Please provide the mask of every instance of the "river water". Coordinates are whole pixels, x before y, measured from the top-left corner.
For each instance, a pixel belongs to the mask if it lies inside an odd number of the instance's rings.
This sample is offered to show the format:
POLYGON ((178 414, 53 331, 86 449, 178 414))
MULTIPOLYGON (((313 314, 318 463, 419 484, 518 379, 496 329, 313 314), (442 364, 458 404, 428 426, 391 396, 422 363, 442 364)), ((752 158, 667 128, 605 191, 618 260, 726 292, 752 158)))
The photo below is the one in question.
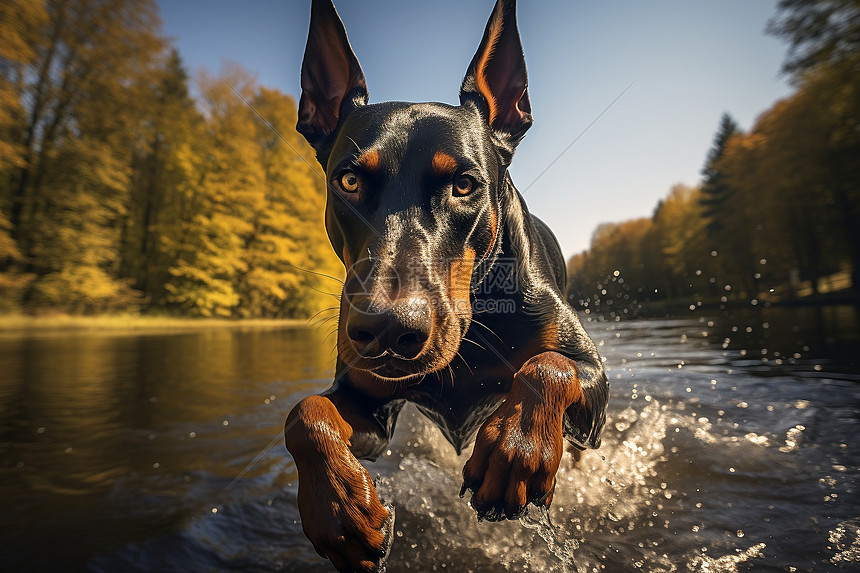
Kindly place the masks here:
MULTIPOLYGON (((621 322, 585 319, 608 367, 613 393, 602 447, 574 465, 565 457, 551 511, 513 522, 479 523, 458 490, 467 453, 458 458, 439 432, 412 409, 404 410, 388 455, 368 466, 382 497, 396 507, 395 537, 388 571, 668 572, 811 571, 860 571, 860 345, 855 308, 834 307, 822 310, 772 309, 730 317, 697 310, 682 318, 621 322)), ((0 569, 14 571, 332 571, 303 537, 295 504, 297 474, 279 436, 286 413, 299 398, 325 388, 333 373, 333 339, 324 327, 160 333, 103 333, 5 334, 0 337, 0 494, 3 503, 0 569)))

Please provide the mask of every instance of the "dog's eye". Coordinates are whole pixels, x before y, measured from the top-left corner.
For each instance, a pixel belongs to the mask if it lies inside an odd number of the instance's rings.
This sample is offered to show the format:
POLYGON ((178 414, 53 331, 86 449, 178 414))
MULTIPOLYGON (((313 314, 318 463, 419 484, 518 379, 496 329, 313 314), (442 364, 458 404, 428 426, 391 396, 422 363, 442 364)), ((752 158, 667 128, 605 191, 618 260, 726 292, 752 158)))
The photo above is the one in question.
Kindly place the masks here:
POLYGON ((470 194, 474 189, 476 185, 474 180, 467 176, 461 176, 454 180, 453 190, 453 194, 457 196, 464 196, 470 194))
POLYGON ((358 191, 359 187, 359 181, 358 177, 353 171, 348 171, 341 175, 340 180, 340 187, 346 192, 350 193, 354 193, 358 191))

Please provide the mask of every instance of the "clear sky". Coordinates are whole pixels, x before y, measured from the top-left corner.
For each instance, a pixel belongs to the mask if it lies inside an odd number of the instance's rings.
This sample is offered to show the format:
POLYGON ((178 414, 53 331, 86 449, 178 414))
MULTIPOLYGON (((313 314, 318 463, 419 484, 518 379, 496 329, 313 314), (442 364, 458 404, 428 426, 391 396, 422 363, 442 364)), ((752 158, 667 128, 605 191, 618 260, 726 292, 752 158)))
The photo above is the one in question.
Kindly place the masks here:
MULTIPOLYGON (((511 173, 531 210, 554 228, 566 257, 587 249, 597 225, 651 215, 658 201, 677 183, 698 185, 701 169, 723 112, 729 112, 744 130, 750 128, 758 115, 791 90, 779 71, 787 46, 779 39, 763 34, 767 22, 775 13, 777 0, 521 0, 517 10, 529 76, 529 90, 535 122, 517 151, 511 173), (629 89, 588 129, 589 125, 630 85, 629 89), (578 137, 576 143, 547 168, 578 137)), ((389 100, 458 102, 459 83, 481 39, 494 0, 342 0, 335 2, 367 79, 372 103, 389 100)), ((306 39, 310 2, 295 0, 160 0, 166 34, 173 38, 191 74, 204 67, 217 72, 223 62, 237 62, 257 75, 259 83, 298 97, 300 65, 306 39)))

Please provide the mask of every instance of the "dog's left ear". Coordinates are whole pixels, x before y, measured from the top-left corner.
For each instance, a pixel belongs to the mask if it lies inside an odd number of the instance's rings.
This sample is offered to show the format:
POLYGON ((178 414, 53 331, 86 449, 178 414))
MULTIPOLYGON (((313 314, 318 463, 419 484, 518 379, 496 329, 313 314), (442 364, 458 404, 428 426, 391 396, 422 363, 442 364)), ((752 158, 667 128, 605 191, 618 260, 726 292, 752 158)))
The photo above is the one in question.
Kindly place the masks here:
POLYGON ((516 0, 497 0, 486 27, 482 41, 469 67, 461 87, 460 100, 463 105, 470 101, 478 105, 496 136, 515 147, 533 122, 527 88, 526 66, 516 20, 516 0))
POLYGON ((368 94, 365 78, 358 61, 349 43, 344 26, 331 0, 313 0, 308 38, 301 71, 302 94, 299 103, 297 129, 318 152, 324 145, 326 138, 333 133, 342 117, 352 109, 367 104, 368 94))

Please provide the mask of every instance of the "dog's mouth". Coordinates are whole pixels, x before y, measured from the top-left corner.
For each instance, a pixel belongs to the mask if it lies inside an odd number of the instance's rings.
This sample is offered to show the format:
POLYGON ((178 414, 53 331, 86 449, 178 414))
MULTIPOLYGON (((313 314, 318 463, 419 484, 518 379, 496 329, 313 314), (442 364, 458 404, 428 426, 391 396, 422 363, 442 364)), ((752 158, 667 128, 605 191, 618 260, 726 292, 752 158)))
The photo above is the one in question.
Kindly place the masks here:
POLYGON ((424 352, 413 358, 407 358, 390 349, 385 350, 377 356, 368 357, 358 354, 350 343, 346 340, 346 348, 341 348, 341 355, 350 367, 367 372, 380 379, 393 382, 415 382, 432 373, 446 367, 456 355, 459 345, 459 337, 452 333, 439 341, 428 341, 428 347, 424 352))
POLYGON ((469 323, 453 315, 440 319, 433 327, 432 331, 419 352, 406 356, 389 347, 371 352, 360 352, 356 347, 355 340, 346 335, 341 334, 338 338, 338 352, 343 362, 350 368, 364 371, 383 381, 415 383, 432 373, 443 369, 448 366, 457 355, 463 334, 469 323))
POLYGON ((425 369, 421 368, 415 369, 409 367, 409 360, 403 359, 393 354, 389 355, 387 350, 385 355, 376 358, 381 363, 366 370, 380 378, 391 381, 405 381, 426 375, 425 369))

